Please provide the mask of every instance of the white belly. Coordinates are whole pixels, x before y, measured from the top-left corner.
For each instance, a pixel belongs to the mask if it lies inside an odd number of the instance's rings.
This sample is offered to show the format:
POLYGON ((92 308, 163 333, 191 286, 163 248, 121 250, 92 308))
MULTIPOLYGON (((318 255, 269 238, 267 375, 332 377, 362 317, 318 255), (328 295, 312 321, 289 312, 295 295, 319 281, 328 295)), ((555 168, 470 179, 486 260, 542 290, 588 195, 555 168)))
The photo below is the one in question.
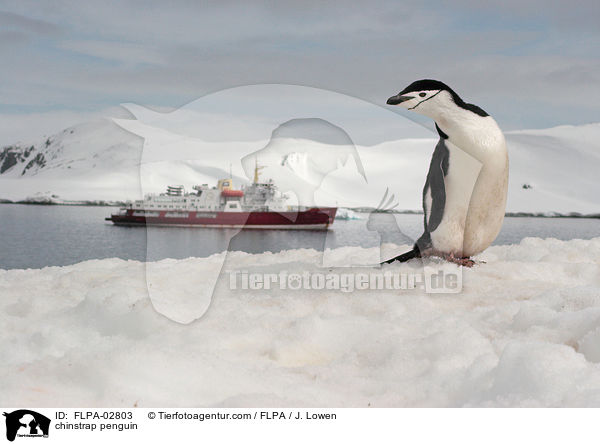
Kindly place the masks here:
POLYGON ((508 184, 508 158, 506 152, 502 157, 483 166, 473 191, 465 228, 463 256, 471 256, 482 252, 494 241, 501 229, 505 213, 508 184))
POLYGON ((446 145, 449 151, 449 160, 448 173, 445 178, 446 202, 442 219, 438 227, 431 234, 433 248, 459 257, 475 255, 487 248, 496 237, 502 225, 505 209, 508 173, 506 152, 495 154, 484 159, 483 163, 468 154, 447 140, 446 145))

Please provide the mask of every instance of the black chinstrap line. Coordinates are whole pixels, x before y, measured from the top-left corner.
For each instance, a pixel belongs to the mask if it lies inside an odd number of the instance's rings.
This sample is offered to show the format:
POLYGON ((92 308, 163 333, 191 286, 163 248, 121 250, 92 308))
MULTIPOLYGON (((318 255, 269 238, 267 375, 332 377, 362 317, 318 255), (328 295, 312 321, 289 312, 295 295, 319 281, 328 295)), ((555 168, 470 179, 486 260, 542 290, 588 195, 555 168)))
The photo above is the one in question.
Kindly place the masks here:
POLYGON ((408 108, 408 110, 412 110, 419 106, 421 104, 433 98, 443 91, 444 90, 439 90, 438 92, 428 98, 423 100, 415 105, 414 107, 408 108))

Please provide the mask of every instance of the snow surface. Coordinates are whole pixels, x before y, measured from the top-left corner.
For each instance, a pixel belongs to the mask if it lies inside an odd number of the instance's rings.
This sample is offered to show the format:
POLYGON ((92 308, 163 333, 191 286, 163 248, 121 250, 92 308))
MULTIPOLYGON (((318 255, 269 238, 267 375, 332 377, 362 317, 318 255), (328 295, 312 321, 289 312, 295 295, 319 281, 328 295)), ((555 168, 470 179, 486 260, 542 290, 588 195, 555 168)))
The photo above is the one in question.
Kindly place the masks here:
MULTIPOLYGON (((477 259, 486 261, 472 269, 463 269, 463 291, 458 294, 428 294, 420 290, 393 291, 365 290, 347 294, 339 291, 272 291, 229 290, 227 272, 220 277, 212 303, 204 317, 186 326, 164 317, 185 317, 188 306, 168 305, 169 313, 155 311, 149 298, 144 263, 111 259, 90 261, 70 266, 28 270, 0 270, 0 325, 2 330, 0 374, 2 401, 7 405, 72 406, 375 406, 600 406, 600 239, 563 241, 527 237, 518 245, 491 247, 477 259)), ((322 253, 311 249, 255 255, 237 252, 228 254, 224 271, 275 272, 279 270, 318 270, 322 253)), ((153 272, 171 286, 173 292, 204 285, 206 273, 223 259, 217 255, 205 259, 167 260, 153 263, 153 272)), ((387 271, 420 271, 418 263, 386 265, 387 271)), ((332 252, 342 257, 361 253, 360 248, 347 247, 332 252)), ((432 267, 449 267, 433 260, 432 267)))

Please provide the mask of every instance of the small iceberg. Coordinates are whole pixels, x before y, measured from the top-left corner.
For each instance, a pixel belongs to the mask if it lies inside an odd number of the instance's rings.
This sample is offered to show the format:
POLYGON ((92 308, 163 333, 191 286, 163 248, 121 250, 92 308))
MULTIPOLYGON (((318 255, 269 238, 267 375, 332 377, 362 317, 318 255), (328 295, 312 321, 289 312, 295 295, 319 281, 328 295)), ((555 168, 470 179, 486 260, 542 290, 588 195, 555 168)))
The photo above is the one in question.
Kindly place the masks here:
POLYGON ((354 211, 350 209, 346 208, 338 208, 335 218, 335 219, 342 220, 357 220, 361 219, 360 215, 354 211))

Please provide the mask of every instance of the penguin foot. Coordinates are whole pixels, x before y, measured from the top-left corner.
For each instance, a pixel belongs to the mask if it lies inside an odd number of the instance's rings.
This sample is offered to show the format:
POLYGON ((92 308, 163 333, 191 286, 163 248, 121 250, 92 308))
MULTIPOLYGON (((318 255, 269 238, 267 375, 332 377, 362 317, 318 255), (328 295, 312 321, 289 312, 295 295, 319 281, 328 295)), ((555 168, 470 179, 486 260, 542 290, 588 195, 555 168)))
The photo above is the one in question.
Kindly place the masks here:
POLYGON ((457 258, 450 255, 452 257, 448 258, 444 258, 449 261, 465 267, 471 268, 472 267, 476 264, 476 262, 468 257, 457 258))
POLYGON ((439 257, 449 262, 466 267, 470 268, 474 266, 476 262, 468 257, 457 257, 452 253, 447 253, 439 251, 432 249, 427 249, 422 254, 423 257, 428 257, 432 256, 439 257))

